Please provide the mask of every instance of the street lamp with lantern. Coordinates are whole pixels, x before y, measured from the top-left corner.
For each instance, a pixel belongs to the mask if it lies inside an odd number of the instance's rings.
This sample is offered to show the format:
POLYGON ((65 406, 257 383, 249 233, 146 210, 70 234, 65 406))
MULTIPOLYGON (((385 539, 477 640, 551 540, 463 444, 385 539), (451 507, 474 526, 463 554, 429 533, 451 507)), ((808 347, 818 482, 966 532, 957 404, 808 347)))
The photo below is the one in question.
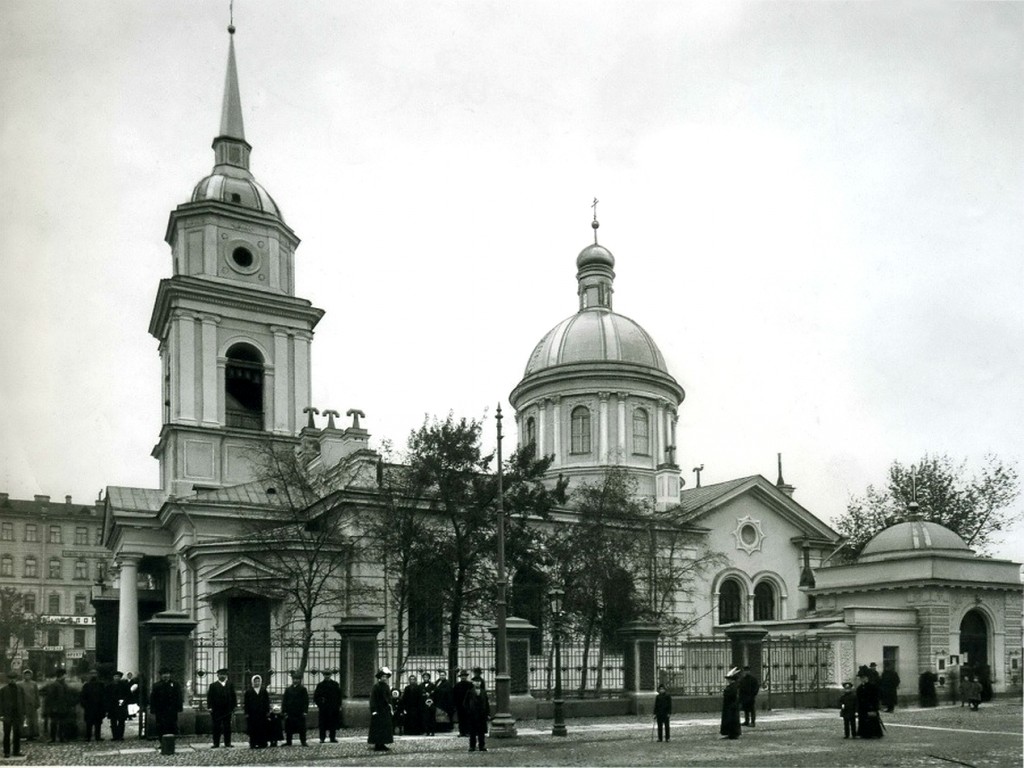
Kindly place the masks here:
POLYGON ((563 609, 564 591, 556 586, 549 591, 549 596, 552 620, 552 636, 554 647, 555 681, 555 687, 553 703, 554 707, 554 720, 552 730, 552 736, 567 736, 567 731, 564 719, 561 668, 561 636, 564 613, 563 609))

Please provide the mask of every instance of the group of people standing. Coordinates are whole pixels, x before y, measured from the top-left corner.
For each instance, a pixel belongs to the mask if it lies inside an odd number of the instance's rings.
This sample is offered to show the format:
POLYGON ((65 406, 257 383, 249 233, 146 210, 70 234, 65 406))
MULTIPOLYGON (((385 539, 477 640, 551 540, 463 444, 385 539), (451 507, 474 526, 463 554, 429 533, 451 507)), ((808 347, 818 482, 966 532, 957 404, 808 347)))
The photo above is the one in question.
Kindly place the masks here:
POLYGON ((112 740, 122 741, 131 706, 137 703, 138 685, 119 671, 114 672, 109 682, 100 681, 97 671, 92 671, 80 689, 69 686, 65 669, 55 669, 53 679, 41 686, 36 681, 32 670, 24 669, 19 679, 14 673, 6 675, 6 683, 0 691, 0 711, 4 724, 4 756, 19 756, 22 740, 33 741, 45 734, 50 742, 67 742, 78 738, 78 708, 81 707, 85 726, 85 741, 101 741, 102 720, 109 718, 112 740), (44 724, 40 728, 40 714, 44 724))
POLYGON ((741 735, 743 726, 756 727, 756 697, 760 689, 760 681, 747 665, 742 668, 734 667, 726 673, 727 684, 723 693, 723 704, 720 733, 723 738, 736 739, 741 735), (742 724, 740 718, 741 711, 743 716, 742 724))
POLYGON ((393 742, 396 728, 403 735, 434 735, 438 729, 438 713, 443 713, 443 730, 451 730, 454 723, 458 722, 459 736, 469 736, 469 751, 486 751, 485 739, 490 718, 490 706, 480 667, 475 669, 471 680, 469 670, 460 670, 458 683, 451 685, 448 681, 446 672, 439 670, 437 682, 431 682, 429 673, 420 673, 420 681, 412 674, 401 693, 391 685, 392 671, 386 666, 379 669, 370 696, 371 719, 368 738, 375 751, 387 751, 393 742))
MULTIPOLYGON (((862 665, 857 672, 858 685, 855 690, 852 682, 844 682, 839 702, 840 715, 844 724, 844 738, 859 738, 870 739, 883 737, 884 726, 880 714, 882 703, 881 677, 872 663, 871 667, 862 665)), ((896 701, 893 697, 892 702, 894 707, 896 701)))

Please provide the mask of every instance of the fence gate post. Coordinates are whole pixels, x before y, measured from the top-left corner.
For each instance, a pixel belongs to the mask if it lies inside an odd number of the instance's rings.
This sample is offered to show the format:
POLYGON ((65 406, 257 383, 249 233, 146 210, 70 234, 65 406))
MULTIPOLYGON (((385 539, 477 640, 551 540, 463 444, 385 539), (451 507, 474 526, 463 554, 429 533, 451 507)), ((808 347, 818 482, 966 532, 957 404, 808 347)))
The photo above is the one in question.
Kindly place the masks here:
POLYGON ((623 642, 624 690, 626 695, 630 700, 630 713, 638 715, 652 715, 657 683, 656 664, 656 644, 661 631, 656 625, 636 621, 627 623, 617 633, 623 642))
POLYGON ((342 691, 341 723, 343 727, 368 727, 370 720, 368 701, 378 667, 378 636, 386 623, 376 617, 360 616, 343 617, 333 628, 341 636, 339 681, 342 691))
MULTIPOLYGON (((510 711, 516 720, 537 719, 538 704, 531 694, 529 683, 529 652, 530 636, 538 629, 523 618, 511 616, 506 619, 506 634, 508 650, 508 670, 510 678, 510 711)), ((492 626, 487 628, 496 638, 497 626, 492 626)))
MULTIPOLYGON (((731 643, 732 665, 739 668, 749 667, 751 672, 759 682, 763 682, 764 676, 762 666, 762 647, 768 632, 764 627, 754 624, 734 624, 724 630, 731 643)), ((772 675, 773 682, 776 677, 772 675)))

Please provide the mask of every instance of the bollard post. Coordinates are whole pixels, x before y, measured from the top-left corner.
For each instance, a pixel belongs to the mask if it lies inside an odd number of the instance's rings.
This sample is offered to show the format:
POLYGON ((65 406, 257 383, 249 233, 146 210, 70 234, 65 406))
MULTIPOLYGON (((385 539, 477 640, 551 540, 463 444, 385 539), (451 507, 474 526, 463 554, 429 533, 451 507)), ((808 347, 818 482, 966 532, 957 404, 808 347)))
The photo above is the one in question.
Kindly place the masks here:
POLYGON ((163 734, 160 738, 160 743, 161 745, 160 750, 162 755, 171 755, 175 754, 175 742, 176 738, 174 734, 163 734))

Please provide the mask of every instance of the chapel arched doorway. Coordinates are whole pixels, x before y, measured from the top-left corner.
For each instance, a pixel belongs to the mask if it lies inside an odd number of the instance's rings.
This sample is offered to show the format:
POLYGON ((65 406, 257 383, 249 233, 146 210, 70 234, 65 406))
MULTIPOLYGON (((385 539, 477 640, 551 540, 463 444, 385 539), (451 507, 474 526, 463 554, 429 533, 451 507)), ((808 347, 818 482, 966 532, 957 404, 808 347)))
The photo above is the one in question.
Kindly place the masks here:
POLYGON ((960 626, 960 645, 959 650, 962 661, 973 667, 978 667, 989 664, 988 652, 989 638, 988 623, 983 613, 977 609, 972 609, 965 614, 960 626))

